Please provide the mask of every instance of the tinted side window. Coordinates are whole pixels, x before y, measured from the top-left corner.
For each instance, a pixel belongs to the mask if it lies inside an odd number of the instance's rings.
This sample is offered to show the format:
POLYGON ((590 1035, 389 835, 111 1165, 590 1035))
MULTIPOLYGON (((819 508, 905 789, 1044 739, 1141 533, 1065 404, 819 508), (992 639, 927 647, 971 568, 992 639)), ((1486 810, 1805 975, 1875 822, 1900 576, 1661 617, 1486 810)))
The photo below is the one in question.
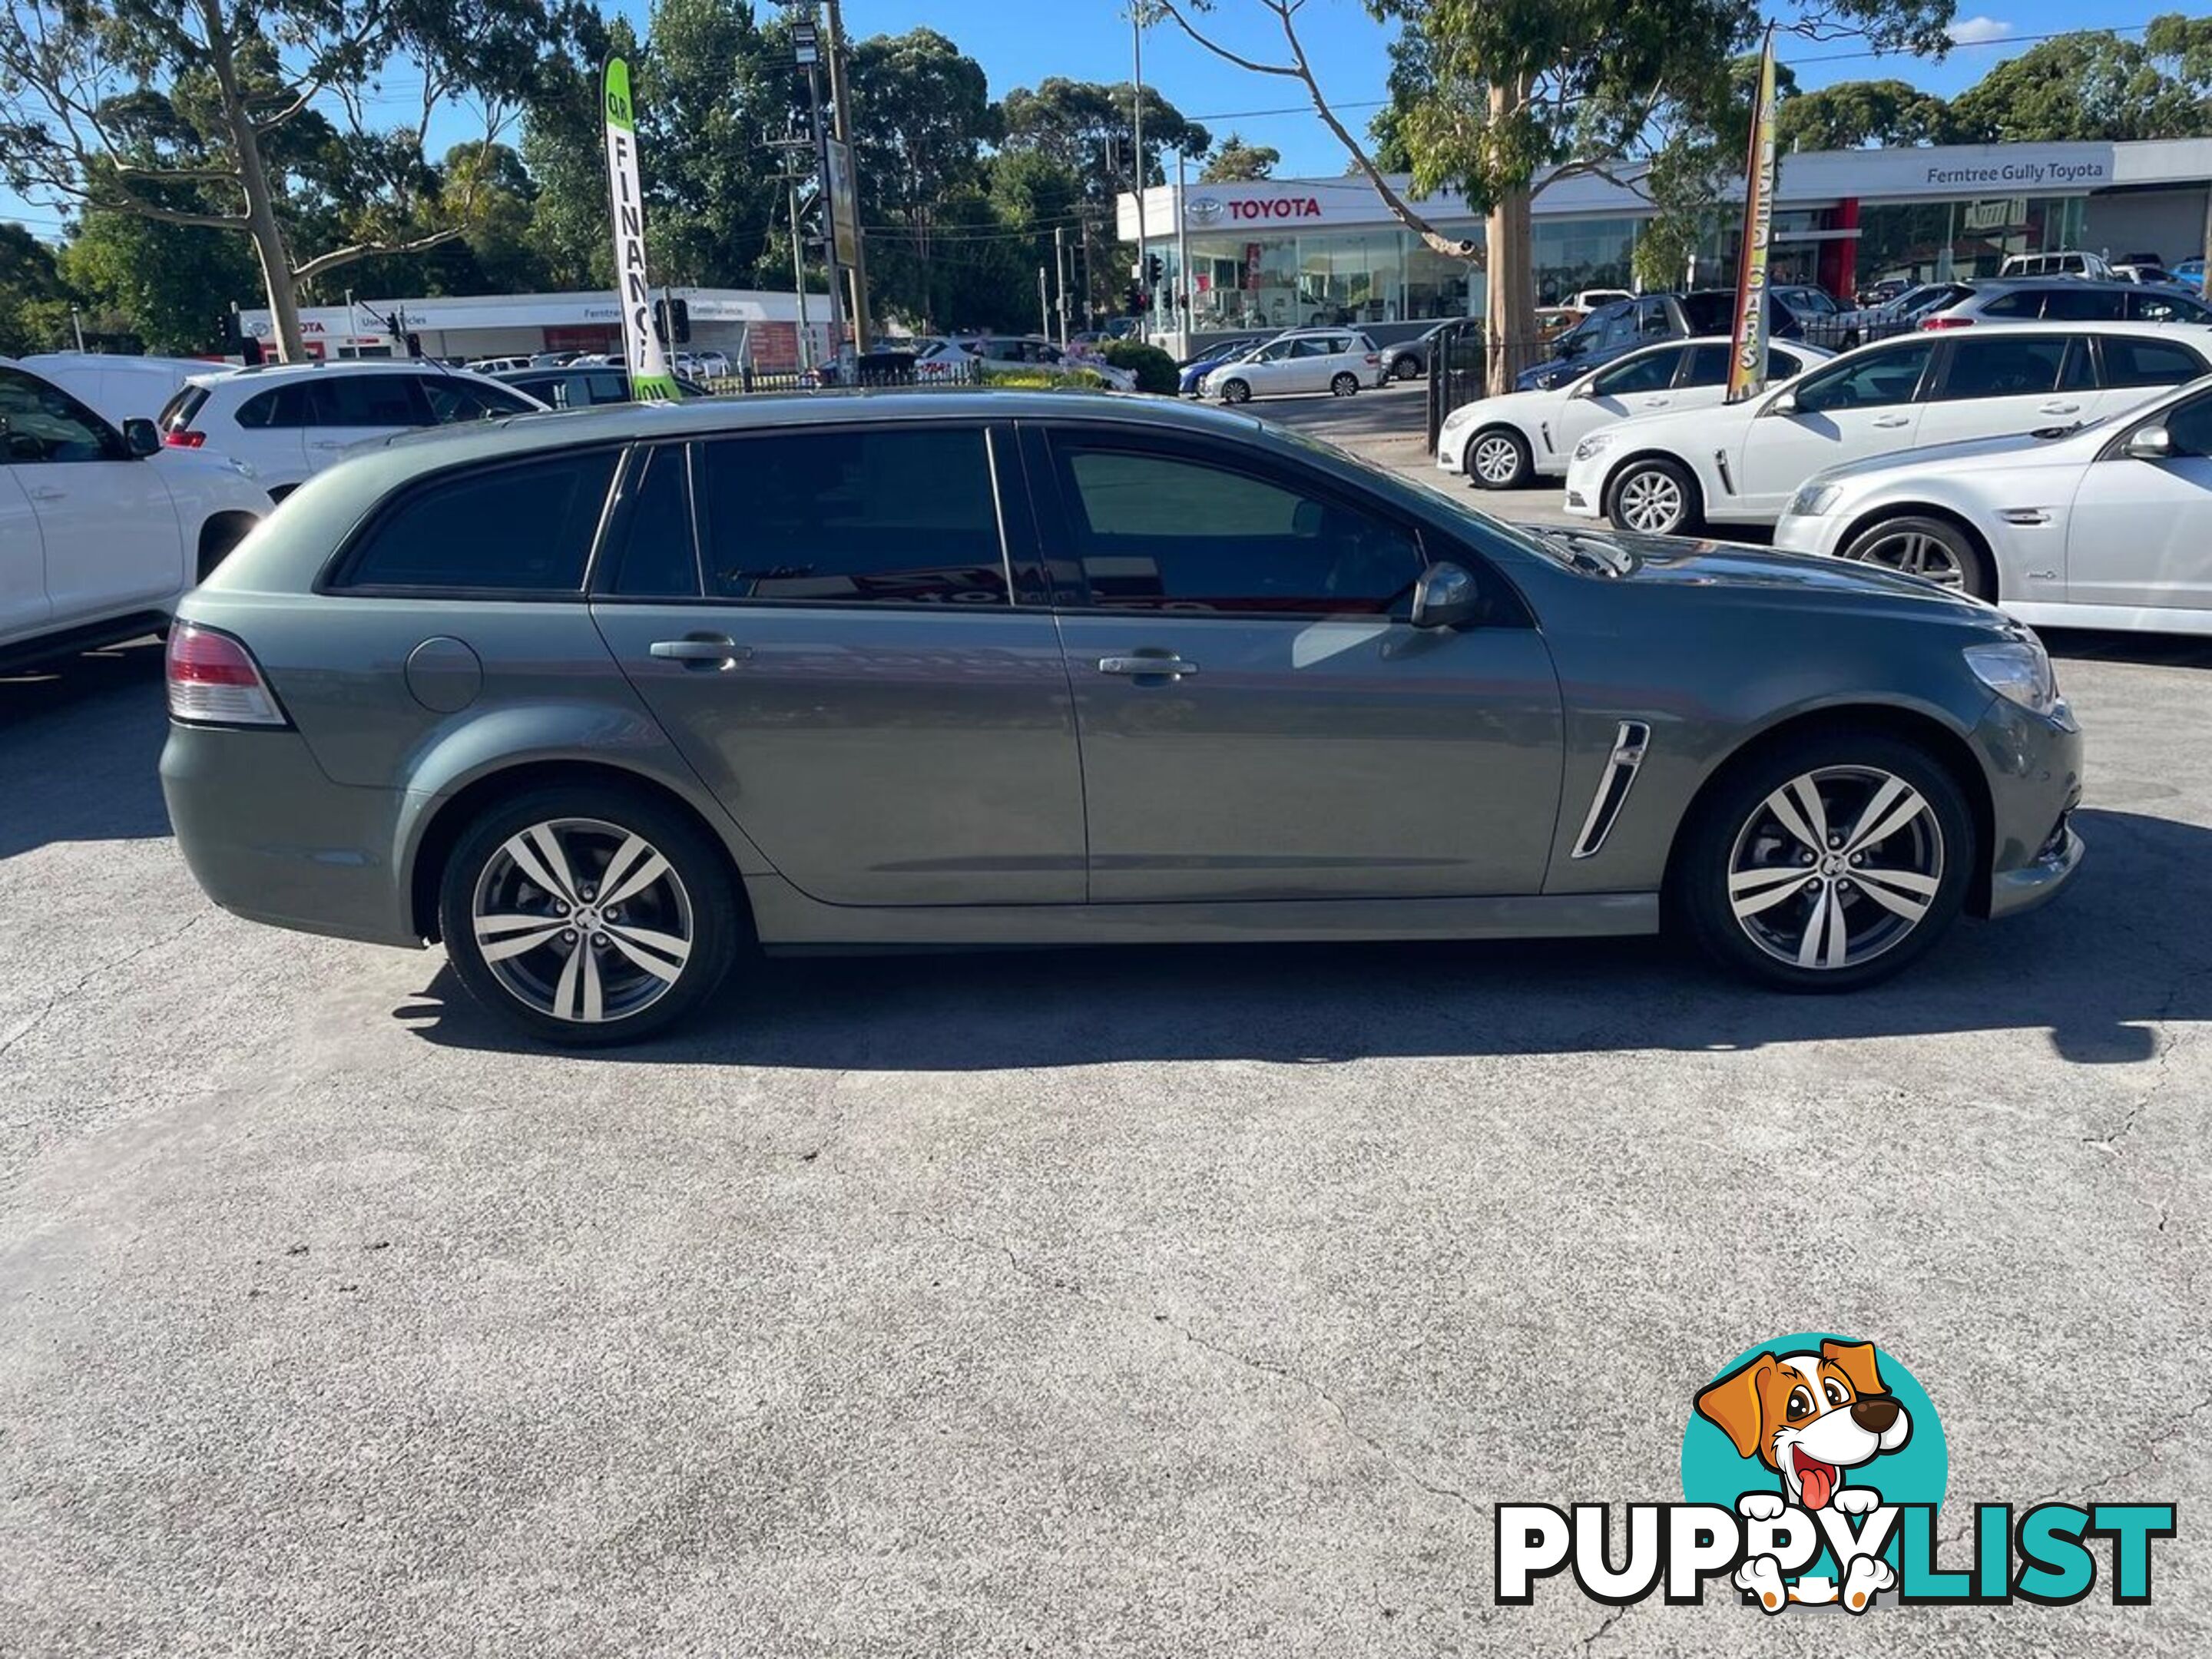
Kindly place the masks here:
POLYGON ((422 386, 433 420, 439 425, 486 419, 526 410, 529 406, 503 392, 457 380, 425 378, 422 386))
POLYGON ((419 393, 417 377, 392 374, 346 373, 310 382, 311 423, 319 427, 405 427, 428 424, 432 416, 419 393))
POLYGON ((2047 319, 2066 321, 2116 320, 2121 316, 2123 295, 2115 290, 2095 289, 2084 284, 2051 289, 2046 295, 2043 315, 2047 319))
POLYGON ((702 450, 707 586, 709 596, 786 601, 1006 604, 1008 594, 985 438, 981 429, 914 428, 891 430, 805 430, 712 442, 702 450))
POLYGON ((2154 290, 2126 295, 2126 314, 2130 319, 2151 321, 2182 320, 2199 323, 2212 319, 2212 310, 2196 300, 2179 294, 2154 290))
POLYGON ((1816 412, 1893 405, 1911 401, 1933 350, 1933 342, 1917 342, 1911 344, 1869 353, 1809 376, 1797 384, 1796 399, 1799 410, 1816 412))
POLYGON ((608 450, 565 454, 514 465, 484 469, 436 478, 415 489, 377 520, 346 565, 339 586, 569 593, 580 588, 617 455, 608 450))
POLYGON ((629 597, 690 598, 700 594, 700 579, 686 480, 685 453, 682 446, 667 443, 641 451, 629 485, 614 574, 605 590, 629 597))
MULTIPOLYGON (((1691 347, 1687 367, 1680 382, 1683 386, 1699 387, 1725 385, 1728 376, 1729 349, 1721 344, 1707 343, 1691 347)), ((1770 372, 1778 375, 1783 372, 1777 367, 1783 360, 1782 354, 1770 351, 1770 372)))
POLYGON ((2030 395, 2056 391, 2071 341, 2066 337, 2027 337, 2009 331, 1993 331, 1988 335, 1955 340, 1942 386, 1934 394, 1938 400, 2030 395))
MULTIPOLYGON (((584 400, 594 404, 619 403, 629 400, 626 375, 620 371, 594 371, 583 377, 588 395, 584 400)), ((571 402, 580 401, 572 398, 571 402)))
POLYGON ((0 462, 23 463, 91 461, 120 458, 122 452, 103 421, 67 392, 27 373, 0 368, 0 462))
MULTIPOLYGON (((1770 348, 1767 362, 1769 379, 1782 380, 1793 377, 1802 372, 1805 361, 1794 353, 1777 348, 1770 348)), ((1725 358, 1723 355, 1722 374, 1713 381, 1692 380, 1685 383, 1692 385, 1717 384, 1725 380, 1725 358)))
POLYGON ((2172 453, 2177 456, 2197 458, 2212 456, 2212 399, 2199 398, 2170 411, 2164 422, 2172 444, 2172 453))
POLYGON ((1095 606, 1113 610, 1277 614, 1387 614, 1407 595, 1423 565, 1418 547, 1407 532, 1370 515, 1245 472, 1178 457, 1060 442, 1054 446, 1074 545, 1095 606))
POLYGON ((2045 295, 2042 290, 2024 289, 2008 292, 1993 298, 1982 310, 1984 315, 2010 319, 2035 319, 2041 316, 2045 295))
POLYGON ((309 387, 297 381, 255 394, 240 405, 236 416, 239 426, 256 429, 295 428, 309 424, 309 387))
POLYGON ((2176 342, 2107 337, 2101 340, 2105 385, 2114 387, 2152 386, 2182 384, 2206 373, 2206 363, 2197 353, 2176 342))
POLYGON ((1643 354, 1628 362, 1598 371, 1593 383, 1593 392, 1600 396, 1620 396, 1659 390, 1671 386, 1682 355, 1680 351, 1664 350, 1643 354))

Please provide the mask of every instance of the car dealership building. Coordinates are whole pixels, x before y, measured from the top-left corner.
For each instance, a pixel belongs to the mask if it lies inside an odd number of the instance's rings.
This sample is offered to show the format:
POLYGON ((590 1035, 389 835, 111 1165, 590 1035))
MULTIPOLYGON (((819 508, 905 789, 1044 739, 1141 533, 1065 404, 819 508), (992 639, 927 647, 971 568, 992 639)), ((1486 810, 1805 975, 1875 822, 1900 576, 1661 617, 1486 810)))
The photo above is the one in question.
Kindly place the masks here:
MULTIPOLYGON (((2212 138, 2148 142, 2038 143, 1795 153, 1782 158, 1774 219, 1773 280, 1817 284, 1842 298, 1880 278, 1920 280, 1994 275, 2007 254, 2070 249, 2176 261, 2204 252, 2212 138)), ((1163 323, 1187 252, 1191 271, 1189 334, 1316 324, 1377 324, 1481 313, 1485 295, 1479 269, 1432 252, 1395 219, 1364 179, 1345 178, 1157 186, 1145 192, 1143 249, 1164 260, 1163 323)), ((1557 301, 1583 288, 1631 288, 1635 240, 1654 210, 1635 188, 1632 167, 1618 181, 1582 173, 1541 188, 1533 208, 1539 301, 1557 301)), ((1456 194, 1437 193, 1417 206, 1445 234, 1482 241, 1482 220, 1456 194)), ((1714 236, 1690 276, 1693 287, 1732 283, 1739 233, 1732 224, 1714 236)), ((1118 201, 1118 235, 1129 243, 1140 239, 1136 197, 1125 193, 1118 201)))

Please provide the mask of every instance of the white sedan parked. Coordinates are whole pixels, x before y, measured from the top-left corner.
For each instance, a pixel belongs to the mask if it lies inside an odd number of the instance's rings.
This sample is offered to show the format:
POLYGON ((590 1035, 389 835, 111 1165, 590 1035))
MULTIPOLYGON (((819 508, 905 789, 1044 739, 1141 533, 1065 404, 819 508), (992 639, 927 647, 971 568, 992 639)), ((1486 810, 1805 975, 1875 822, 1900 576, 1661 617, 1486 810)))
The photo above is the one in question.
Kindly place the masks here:
POLYGON ((1905 571, 1997 603, 2021 621, 2041 626, 2075 626, 2212 635, 2212 379, 2052 439, 2020 436, 1922 450, 1833 469, 1809 479, 1796 494, 1776 528, 1775 544, 1792 550, 1836 555, 1905 571))
POLYGON ((1241 357, 1212 369, 1200 382, 1200 397, 1241 404, 1254 396, 1327 392, 1346 397, 1364 387, 1382 386, 1389 373, 1373 340, 1360 331, 1341 328, 1317 328, 1294 331, 1279 335, 1241 357))
MULTIPOLYGON (((1448 413, 1440 429, 1435 462, 1440 471, 1466 475, 1483 489, 1505 489, 1523 484, 1533 476, 1563 477, 1577 445, 1601 428, 1631 416, 1719 406, 1725 396, 1729 341, 1717 337, 1664 342, 1625 355, 1554 389, 1517 392, 1462 405, 1448 413)), ((1823 349, 1792 342, 1769 348, 1770 381, 1792 380, 1806 368, 1834 355, 1823 349)))
POLYGON ((1925 447, 2065 428, 2140 404, 2160 390, 2212 373, 2212 329, 2179 324, 2045 323, 1924 333, 1863 345, 1804 374, 1795 382, 1737 404, 1686 413, 1668 411, 1618 422, 1582 439, 1571 455, 1564 505, 1568 514, 1607 519, 1619 529, 1659 534, 1683 533, 1702 524, 1773 524, 1808 477, 1837 465, 1925 447))

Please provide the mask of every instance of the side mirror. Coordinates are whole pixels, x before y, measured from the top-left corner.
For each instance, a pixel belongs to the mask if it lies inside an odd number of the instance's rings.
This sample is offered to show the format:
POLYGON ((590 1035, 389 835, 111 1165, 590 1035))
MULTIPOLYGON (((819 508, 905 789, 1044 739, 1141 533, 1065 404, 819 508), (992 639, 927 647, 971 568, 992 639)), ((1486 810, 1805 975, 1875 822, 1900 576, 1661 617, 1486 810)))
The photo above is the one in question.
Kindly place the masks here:
POLYGON ((1784 389, 1769 402, 1764 412, 1774 416, 1786 416, 1796 414, 1799 407, 1795 389, 1784 389))
POLYGON ((131 417, 123 422, 122 433, 127 452, 133 457, 143 458, 158 453, 163 446, 159 429, 152 420, 143 417, 131 417))
POLYGON ((2169 430, 2161 425, 2151 424, 2136 429, 2125 441, 2122 453, 2128 458, 2150 461, 2164 460, 2172 458, 2173 447, 2169 430))
POLYGON ((1465 568, 1448 561, 1430 564, 1415 584, 1410 621, 1414 627, 1429 629, 1461 627, 1477 620, 1480 604, 1480 592, 1474 577, 1465 568))

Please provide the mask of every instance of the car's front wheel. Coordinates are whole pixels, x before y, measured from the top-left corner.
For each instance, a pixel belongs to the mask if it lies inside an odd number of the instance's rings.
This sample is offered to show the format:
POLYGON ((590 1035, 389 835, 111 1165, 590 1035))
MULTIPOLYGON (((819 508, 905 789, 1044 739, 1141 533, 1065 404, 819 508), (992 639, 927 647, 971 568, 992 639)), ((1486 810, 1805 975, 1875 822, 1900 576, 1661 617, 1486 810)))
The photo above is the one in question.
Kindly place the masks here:
POLYGON ((1985 600, 1995 600, 1996 586, 1986 557, 1959 526, 1942 519, 1921 515, 1899 515, 1867 527, 1844 549, 1843 556, 1921 577, 1985 600))
POLYGON ((1231 404, 1240 404, 1249 401, 1251 395, 1249 385, 1243 379, 1231 378, 1223 384, 1220 393, 1223 402, 1231 404))
POLYGON ((1359 389, 1359 381, 1357 376, 1349 372, 1341 372, 1334 376, 1330 383, 1330 392, 1337 397, 1347 397, 1354 395, 1359 389))
POLYGON ((1702 506, 1698 487, 1688 470, 1677 461, 1663 457, 1643 457, 1626 463, 1615 473, 1607 493, 1607 517, 1617 529, 1655 535, 1684 534, 1694 530, 1698 521, 1702 506))
POLYGON ((1422 365, 1419 359, 1411 355, 1401 355, 1393 360, 1390 366, 1392 377, 1401 381, 1409 381, 1418 377, 1422 372, 1422 365))
POLYGON ((733 874, 727 854, 681 813, 645 794, 618 787, 567 787, 529 791, 489 809, 463 831, 442 872, 439 919, 448 953, 465 985, 485 1006, 547 1042, 599 1047, 638 1040, 687 1017, 714 993, 728 973, 745 933, 733 874))
POLYGON ((1510 428, 1494 427, 1480 430, 1470 440, 1465 459, 1465 471, 1480 487, 1492 490, 1517 488, 1528 479, 1534 466, 1527 440, 1510 428))
POLYGON ((1705 800, 1690 825, 1673 872, 1672 908, 1711 957, 1753 980, 1785 990, 1817 991, 1856 988, 1898 972, 1934 945, 1956 918, 1978 860, 1974 822, 1958 781, 1923 748, 1885 733, 1831 732, 1785 743, 1735 767, 1705 800))

